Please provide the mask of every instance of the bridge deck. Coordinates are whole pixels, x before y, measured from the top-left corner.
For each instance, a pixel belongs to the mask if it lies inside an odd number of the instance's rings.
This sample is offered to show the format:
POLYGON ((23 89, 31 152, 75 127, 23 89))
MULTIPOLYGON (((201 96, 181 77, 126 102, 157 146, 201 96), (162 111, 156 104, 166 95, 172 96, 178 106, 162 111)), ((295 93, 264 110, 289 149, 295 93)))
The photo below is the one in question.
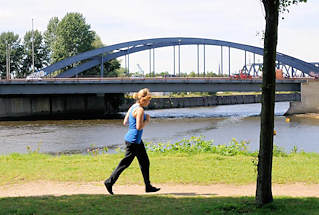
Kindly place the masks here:
MULTIPOLYGON (((142 88, 148 88, 153 92, 227 92, 231 91, 246 92, 254 92, 261 91, 262 79, 242 80, 237 80, 226 78, 170 78, 141 78, 137 77, 135 78, 82 78, 59 79, 55 78, 49 79, 36 79, 28 80, 24 79, 4 80, 0 80, 0 95, 19 95, 24 94, 28 95, 37 94, 78 94, 101 93, 118 93, 135 92, 142 88)), ((306 81, 302 79, 285 79, 285 80, 276 80, 276 91, 300 91, 302 83, 306 81)))

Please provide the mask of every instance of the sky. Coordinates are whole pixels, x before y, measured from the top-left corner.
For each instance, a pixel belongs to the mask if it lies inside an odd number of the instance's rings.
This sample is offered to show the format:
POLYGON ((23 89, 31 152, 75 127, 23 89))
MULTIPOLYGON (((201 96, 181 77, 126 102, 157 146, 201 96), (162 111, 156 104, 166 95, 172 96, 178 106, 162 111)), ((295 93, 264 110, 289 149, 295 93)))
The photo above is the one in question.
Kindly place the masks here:
MULTIPOLYGON (((260 0, 163 0, 159 1, 151 0, 88 0, 0 0, 0 33, 10 31, 19 34, 22 39, 24 34, 32 29, 32 18, 34 25, 34 29, 44 32, 51 17, 57 17, 61 20, 68 12, 79 12, 85 17, 86 21, 100 37, 105 45, 110 45, 135 40, 165 37, 192 37, 222 40, 262 47, 263 43, 260 34, 264 29, 265 23, 263 6, 260 0)), ((289 7, 290 12, 283 14, 279 24, 279 34, 277 51, 310 62, 319 62, 319 12, 319 0, 308 0, 308 2, 289 7)), ((173 47, 155 49, 155 67, 157 72, 172 72, 174 68, 173 59, 173 47)), ((181 46, 181 72, 197 71, 197 57, 196 46, 181 46)), ((231 48, 231 68, 228 68, 228 49, 224 49, 224 71, 236 72, 243 66, 244 52, 231 48)), ((220 66, 220 47, 206 46, 205 51, 206 71, 217 71, 220 66)), ((149 72, 149 51, 130 55, 130 72, 138 71, 137 63, 145 72, 149 72)), ((200 71, 204 69, 203 48, 200 45, 200 71)), ((252 55, 248 55, 248 62, 252 62, 252 55)), ((261 62, 262 58, 257 56, 256 62, 261 62)), ((124 68, 124 58, 120 58, 121 62, 124 68)), ((176 64, 174 69, 178 69, 176 64)))

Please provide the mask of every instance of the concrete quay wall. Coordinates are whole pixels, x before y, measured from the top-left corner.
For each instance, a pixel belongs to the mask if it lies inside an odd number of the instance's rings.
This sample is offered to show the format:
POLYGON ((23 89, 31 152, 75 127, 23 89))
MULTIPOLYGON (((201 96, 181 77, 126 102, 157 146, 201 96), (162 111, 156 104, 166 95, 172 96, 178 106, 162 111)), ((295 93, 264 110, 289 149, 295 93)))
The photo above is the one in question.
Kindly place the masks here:
MULTIPOLYGON (((134 103, 134 99, 125 99, 123 104, 119 105, 114 102, 114 97, 110 99, 110 94, 77 94, 73 95, 31 95, 0 96, 0 120, 26 120, 49 119, 79 119, 102 118, 108 118, 121 117, 116 113, 123 111, 127 111, 130 106, 134 103)), ((235 96, 218 96, 196 97, 170 98, 156 98, 152 99, 148 109, 178 108, 189 107, 211 106, 218 105, 243 104, 260 103, 261 95, 237 95, 235 96)), ((276 96, 276 101, 300 101, 300 94, 280 94, 276 96)))
MULTIPOLYGON (((261 95, 233 95, 229 96, 216 96, 194 97, 170 98, 153 98, 150 103, 147 109, 158 109, 173 108, 196 107, 207 106, 224 105, 243 104, 260 103, 261 99, 261 95)), ((289 101, 300 101, 300 94, 276 94, 276 102, 289 101)), ((125 111, 134 103, 134 99, 126 99, 124 103, 120 107, 120 111, 125 111)))

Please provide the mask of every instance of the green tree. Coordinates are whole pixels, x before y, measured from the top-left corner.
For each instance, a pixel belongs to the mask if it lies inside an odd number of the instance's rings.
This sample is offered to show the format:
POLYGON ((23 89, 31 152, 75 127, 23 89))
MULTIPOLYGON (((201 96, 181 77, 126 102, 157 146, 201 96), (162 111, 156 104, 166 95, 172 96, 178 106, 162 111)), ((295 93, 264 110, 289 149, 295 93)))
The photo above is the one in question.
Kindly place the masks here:
MULTIPOLYGON (((117 59, 113 59, 111 60, 103 63, 103 77, 118 77, 119 75, 117 71, 120 69, 120 63, 117 59)), ((99 65, 100 66, 95 66, 95 67, 81 73, 80 76, 85 77, 100 77, 101 75, 101 66, 99 65)), ((92 44, 93 47, 96 48, 101 48, 105 46, 102 41, 100 37, 96 34, 95 33, 95 38, 92 44)))
POLYGON ((43 35, 46 48, 47 48, 50 57, 52 55, 53 49, 53 45, 56 40, 57 36, 57 28, 59 21, 58 17, 52 17, 49 21, 48 26, 47 24, 47 29, 44 33, 43 35))
POLYGON ((189 73, 191 74, 188 75, 188 77, 197 77, 198 75, 193 71, 189 73))
MULTIPOLYGON (((104 70, 103 77, 118 77, 119 75, 117 71, 120 69, 120 63, 117 59, 113 59, 109 61, 104 63, 104 70)), ((96 34, 95 37, 95 39, 93 43, 93 47, 96 48, 100 48, 105 46, 102 41, 100 37, 96 34)), ((100 66, 99 68, 95 70, 95 75, 100 75, 100 66)))
MULTIPOLYGON (((42 34, 37 30, 36 29, 33 33, 34 43, 33 41, 34 47, 34 66, 35 71, 36 71, 42 68, 47 65, 49 60, 48 51, 47 47, 45 45, 42 34)), ((24 55, 21 71, 17 74, 17 77, 22 78, 24 78, 31 73, 32 73, 32 31, 29 31, 25 34, 23 43, 24 55)))
POLYGON ((264 6, 265 12, 265 19, 266 23, 264 37, 263 71, 262 97, 261 123, 259 152, 258 159, 258 168, 256 195, 256 203, 260 206, 269 203, 273 201, 272 190, 272 169, 273 147, 274 117, 275 95, 276 82, 275 81, 276 50, 277 46, 279 11, 286 11, 288 6, 301 2, 306 2, 306 0, 261 0, 264 6))
POLYGON ((86 51, 93 49, 93 42, 95 38, 95 32, 91 30, 90 25, 86 23, 85 19, 82 14, 78 13, 67 13, 61 21, 57 23, 56 34, 56 38, 52 45, 51 43, 52 49, 52 59, 54 63, 64 59, 68 57, 73 56, 86 51))
POLYGON ((95 49, 97 48, 101 48, 105 46, 102 41, 100 37, 95 33, 95 37, 93 42, 92 45, 95 49))
POLYGON ((104 73, 104 77, 118 77, 119 75, 118 70, 119 70, 121 65, 119 61, 116 59, 112 59, 114 60, 109 61, 104 64, 104 67, 106 72, 104 73))
POLYGON ((0 73, 2 79, 6 77, 6 65, 7 49, 9 49, 10 57, 10 73, 14 76, 20 72, 21 67, 21 63, 23 56, 23 49, 21 45, 21 40, 19 39, 19 35, 15 34, 13 33, 15 32, 2 32, 0 36, 0 73))
MULTIPOLYGON (((67 13, 60 22, 57 17, 51 18, 47 26, 47 29, 44 33, 44 38, 45 44, 48 48, 50 59, 50 63, 54 63, 64 59, 92 49, 99 48, 103 47, 104 45, 100 37, 92 30, 91 31, 90 25, 85 22, 85 18, 79 13, 67 13)), ((119 75, 115 71, 120 68, 120 64, 118 60, 115 59, 104 63, 103 76, 106 77, 115 77, 119 75)), ((79 74, 79 76, 86 77, 100 77, 101 67, 97 66, 79 74)), ((78 65, 86 61, 86 60, 80 62, 66 68, 63 70, 66 70, 78 65)))
POLYGON ((119 68, 115 70, 117 71, 115 71, 117 75, 117 77, 127 77, 128 75, 128 70, 122 67, 119 68))
MULTIPOLYGON (((119 75, 118 70, 119 72, 120 67, 120 63, 117 59, 113 59, 109 61, 108 61, 103 64, 103 77, 118 77, 119 75)), ((96 66, 79 74, 80 77, 101 77, 101 66, 99 65, 97 66, 96 66)))

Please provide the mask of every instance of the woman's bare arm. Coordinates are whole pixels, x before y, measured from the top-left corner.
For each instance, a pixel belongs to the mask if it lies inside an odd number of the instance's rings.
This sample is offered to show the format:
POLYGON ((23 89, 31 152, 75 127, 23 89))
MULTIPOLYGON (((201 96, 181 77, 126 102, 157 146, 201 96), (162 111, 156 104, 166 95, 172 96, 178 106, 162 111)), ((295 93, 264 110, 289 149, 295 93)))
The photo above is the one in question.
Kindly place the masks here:
POLYGON ((125 126, 128 125, 128 120, 131 107, 127 112, 123 121, 123 125, 125 126))

